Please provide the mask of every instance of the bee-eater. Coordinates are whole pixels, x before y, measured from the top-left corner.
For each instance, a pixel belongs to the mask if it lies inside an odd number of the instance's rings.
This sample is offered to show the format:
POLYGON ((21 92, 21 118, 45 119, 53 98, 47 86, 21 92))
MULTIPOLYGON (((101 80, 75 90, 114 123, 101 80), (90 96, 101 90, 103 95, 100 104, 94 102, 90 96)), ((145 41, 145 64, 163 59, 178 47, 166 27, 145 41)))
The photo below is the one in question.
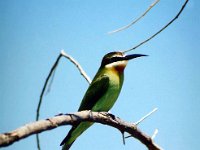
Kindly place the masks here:
MULTIPOLYGON (((122 52, 110 52, 103 57, 100 68, 89 86, 83 98, 79 108, 78 111, 89 110, 97 112, 102 111, 109 111, 112 107, 116 101, 118 97, 122 87, 124 78, 124 70, 128 62, 128 60, 139 57, 143 56, 147 56, 148 55, 138 54, 126 55, 122 52)), ((82 122, 75 125, 74 124, 68 134, 61 143, 60 145, 63 145, 62 150, 68 150, 77 138, 78 137, 87 129, 94 123, 91 122, 82 122)))

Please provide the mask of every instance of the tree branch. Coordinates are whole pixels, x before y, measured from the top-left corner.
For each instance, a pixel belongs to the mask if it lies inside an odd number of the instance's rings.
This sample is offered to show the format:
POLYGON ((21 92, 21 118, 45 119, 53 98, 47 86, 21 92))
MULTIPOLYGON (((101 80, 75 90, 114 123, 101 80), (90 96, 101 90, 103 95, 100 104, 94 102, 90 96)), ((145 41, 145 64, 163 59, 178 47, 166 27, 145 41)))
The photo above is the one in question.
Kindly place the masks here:
POLYGON ((15 142, 34 134, 36 134, 49 130, 65 125, 70 125, 75 124, 82 121, 88 121, 95 122, 111 126, 121 131, 122 132, 126 132, 128 133, 141 142, 150 150, 161 150, 161 148, 153 142, 152 138, 144 133, 140 130, 139 130, 135 124, 130 123, 126 122, 115 116, 106 112, 98 112, 84 111, 80 111, 82 112, 71 113, 73 114, 60 115, 44 120, 42 120, 27 124, 13 131, 1 134, 0 135, 0 147, 4 147, 12 144, 15 142))
POLYGON ((155 6, 159 1, 160 0, 156 0, 155 2, 151 4, 147 10, 140 16, 129 24, 125 26, 115 30, 108 32, 108 34, 112 34, 118 32, 119 32, 128 28, 133 25, 141 19, 155 6))
POLYGON ((139 47, 152 39, 164 30, 177 19, 178 19, 178 18, 184 9, 189 0, 185 0, 185 3, 184 3, 179 11, 175 17, 164 26, 158 31, 147 39, 143 41, 135 46, 129 49, 123 51, 123 53, 125 53, 133 50, 138 48, 139 47))

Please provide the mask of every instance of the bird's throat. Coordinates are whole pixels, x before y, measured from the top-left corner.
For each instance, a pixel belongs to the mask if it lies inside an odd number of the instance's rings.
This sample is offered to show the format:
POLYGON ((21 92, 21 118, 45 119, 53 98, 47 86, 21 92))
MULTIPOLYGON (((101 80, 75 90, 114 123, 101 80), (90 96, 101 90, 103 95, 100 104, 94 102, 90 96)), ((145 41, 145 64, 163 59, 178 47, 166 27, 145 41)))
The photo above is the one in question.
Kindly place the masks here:
POLYGON ((125 66, 126 65, 117 65, 119 66, 115 66, 114 68, 117 72, 122 73, 124 72, 125 66))

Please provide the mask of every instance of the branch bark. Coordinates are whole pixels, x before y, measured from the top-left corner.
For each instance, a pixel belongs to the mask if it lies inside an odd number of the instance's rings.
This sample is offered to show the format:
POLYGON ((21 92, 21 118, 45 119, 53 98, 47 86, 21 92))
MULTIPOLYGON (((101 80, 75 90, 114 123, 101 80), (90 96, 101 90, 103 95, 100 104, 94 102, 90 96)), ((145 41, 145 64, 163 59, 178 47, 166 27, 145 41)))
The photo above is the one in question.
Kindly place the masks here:
POLYGON ((12 144, 15 142, 34 134, 36 134, 49 130, 65 125, 72 125, 82 121, 88 121, 95 122, 111 126, 119 130, 123 133, 125 132, 129 133, 133 137, 137 139, 141 142, 150 150, 161 150, 161 148, 153 142, 152 138, 144 133, 139 129, 137 127, 135 124, 126 122, 115 116, 106 112, 98 112, 84 111, 80 111, 82 112, 78 112, 70 114, 60 115, 50 118, 43 120, 38 121, 27 124, 21 127, 16 129, 16 130, 1 134, 0 135, 0 147, 4 147, 12 144))

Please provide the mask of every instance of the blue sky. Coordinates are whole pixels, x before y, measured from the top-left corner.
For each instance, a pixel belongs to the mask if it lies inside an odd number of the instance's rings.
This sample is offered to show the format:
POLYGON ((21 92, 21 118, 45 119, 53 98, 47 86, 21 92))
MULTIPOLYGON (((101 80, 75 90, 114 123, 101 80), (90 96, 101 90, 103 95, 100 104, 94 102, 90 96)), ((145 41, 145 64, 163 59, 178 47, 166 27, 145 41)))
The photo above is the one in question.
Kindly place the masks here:
MULTIPOLYGON (((35 120, 35 113, 40 93, 46 77, 52 65, 62 49, 79 61, 91 79, 95 74, 105 53, 112 51, 127 49, 137 44, 154 33, 170 20, 178 11, 184 1, 160 1, 143 19, 133 26, 125 31, 108 36, 107 32, 127 24, 144 12, 153 1, 135 1, 129 0, 123 1, 109 0, 95 1, 89 0, 85 1, 77 0, 72 1, 66 0, 61 0, 57 1, 51 0, 36 1, 14 0, 2 0, 0 3, 0 76, 0 116, 1 120, 0 127, 0 132, 4 132, 12 130, 24 124, 35 120)), ((138 126, 138 127, 151 136, 156 127, 159 131, 154 141, 165 149, 181 150, 194 149, 200 149, 199 142, 199 133, 200 119, 199 115, 200 105, 200 71, 199 67, 200 61, 200 53, 199 49, 200 37, 199 23, 200 25, 199 6, 200 2, 196 0, 191 0, 178 20, 151 41, 131 53, 141 53, 150 55, 148 57, 132 60, 128 65, 125 71, 125 79, 123 88, 118 100, 110 112, 127 121, 134 122, 138 120, 154 108, 157 107, 158 111, 138 126)), ((80 102, 89 84, 82 77, 74 66, 67 60, 63 58, 58 67, 50 93, 44 97, 41 110, 41 119, 53 116, 61 112, 63 113, 74 112, 78 109, 80 102)), ((144 150, 147 148, 136 140, 131 138, 126 140, 126 146, 123 145, 121 135, 117 130, 100 124, 95 124, 80 137, 74 144, 72 149, 94 149, 98 150, 103 149, 131 149, 144 150)), ((51 131, 45 132, 40 135, 42 150, 51 149, 60 149, 60 143, 67 133, 70 127, 64 126, 51 131)), ((3 149, 8 150, 19 150, 23 149, 36 150, 35 136, 32 136, 3 149)))

